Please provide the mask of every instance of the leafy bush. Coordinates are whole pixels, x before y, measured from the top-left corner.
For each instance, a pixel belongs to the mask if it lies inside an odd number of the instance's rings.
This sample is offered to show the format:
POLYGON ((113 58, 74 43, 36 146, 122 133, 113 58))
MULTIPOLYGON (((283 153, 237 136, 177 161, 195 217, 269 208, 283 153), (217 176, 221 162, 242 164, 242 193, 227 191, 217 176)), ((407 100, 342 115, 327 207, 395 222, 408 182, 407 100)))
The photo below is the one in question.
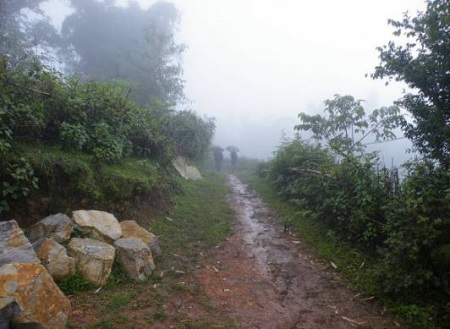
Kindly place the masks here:
POLYGON ((427 161, 422 162, 413 162, 408 164, 408 175, 403 182, 400 196, 391 200, 388 217, 384 228, 387 236, 385 243, 385 251, 382 256, 383 260, 380 266, 380 274, 383 279, 385 290, 407 298, 411 293, 426 294, 435 291, 440 291, 450 296, 450 266, 448 248, 450 244, 450 216, 449 212, 450 206, 449 188, 450 176, 449 172, 427 161))
MULTIPOLYGON (((291 141, 284 141, 269 164, 269 178, 278 193, 286 200, 297 207, 299 216, 308 216, 322 222, 336 234, 346 239, 364 253, 378 261, 373 273, 377 279, 379 292, 407 305, 400 310, 410 314, 420 313, 425 324, 430 320, 444 327, 449 317, 447 302, 450 296, 450 175, 446 168, 428 160, 415 160, 405 165, 408 174, 401 180, 397 169, 378 168, 376 154, 365 154, 362 143, 355 149, 354 134, 346 135, 340 132, 351 131, 355 126, 352 118, 346 120, 344 111, 339 120, 332 112, 329 119, 319 116, 311 117, 305 114, 300 116, 304 124, 296 126, 302 130, 312 130, 317 140, 324 140, 331 144, 330 149, 308 143, 297 137, 291 141)), ((383 112, 383 123, 375 125, 378 130, 383 125, 387 136, 393 122, 401 120, 395 109, 393 121, 387 118, 388 112, 383 112)), ((358 125, 364 127, 364 116, 358 116, 358 125)), ((337 95, 335 101, 341 101, 337 95)))
POLYGON ((63 150, 71 150, 69 149, 78 150, 82 150, 83 146, 85 146, 88 141, 89 137, 85 129, 82 125, 78 124, 71 124, 64 122, 62 122, 59 129, 61 142, 63 150))
POLYGON ((317 146, 312 145, 304 141, 298 137, 291 142, 285 141, 276 152, 276 156, 269 164, 269 175, 274 185, 282 196, 299 207, 316 208, 323 202, 323 191, 327 173, 332 165, 334 160, 329 152, 317 146))
MULTIPOLYGON (((32 66, 10 68, 6 59, 0 59, 0 150, 0 164, 3 169, 0 173, 0 192, 3 196, 0 206, 0 213, 9 210, 12 199, 27 195, 32 188, 37 188, 38 180, 34 178, 34 172, 39 172, 40 181, 45 191, 50 191, 50 187, 66 195, 65 186, 56 187, 54 182, 60 182, 60 178, 64 177, 73 191, 74 186, 70 182, 74 181, 78 192, 84 191, 89 199, 100 200, 104 189, 98 187, 92 178, 97 175, 102 166, 109 164, 118 164, 127 157, 157 160, 164 168, 175 155, 181 154, 193 160, 202 159, 209 146, 214 130, 213 119, 203 118, 191 111, 172 112, 167 104, 155 102, 152 108, 140 106, 128 98, 130 85, 119 81, 109 82, 82 82, 76 77, 63 78, 60 74, 48 69, 36 61, 32 66), (55 146, 68 153, 79 152, 89 156, 90 163, 83 161, 79 167, 72 159, 68 162, 64 161, 48 162, 34 159, 30 165, 20 160, 23 155, 20 150, 24 144, 34 143, 39 148, 43 146, 55 146), (92 182, 82 179, 83 175, 90 178, 92 182)), ((124 189, 126 196, 135 195, 128 189, 124 189)), ((109 189, 113 185, 104 180, 109 189)))
POLYGON ((192 160, 203 160, 209 149, 211 140, 213 136, 215 127, 214 120, 210 118, 202 118, 193 112, 191 111, 180 111, 171 116, 169 122, 169 129, 168 133, 174 140, 177 153, 182 155, 192 160))

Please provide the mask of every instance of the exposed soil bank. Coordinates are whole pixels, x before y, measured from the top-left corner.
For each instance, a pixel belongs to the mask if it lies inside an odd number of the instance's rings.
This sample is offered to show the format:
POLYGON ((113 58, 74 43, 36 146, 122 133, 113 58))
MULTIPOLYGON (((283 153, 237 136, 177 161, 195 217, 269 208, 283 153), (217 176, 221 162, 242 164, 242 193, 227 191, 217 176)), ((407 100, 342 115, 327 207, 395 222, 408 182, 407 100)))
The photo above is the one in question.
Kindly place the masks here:
POLYGON ((274 219, 275 215, 254 192, 233 175, 228 179, 232 190, 229 201, 237 216, 234 228, 234 233, 227 241, 220 245, 208 265, 198 270, 196 276, 214 307, 223 311, 236 319, 240 328, 274 329, 279 328, 392 328, 403 327, 391 316, 386 314, 373 302, 346 288, 345 283, 335 271, 332 265, 314 257, 309 249, 294 236, 285 231, 280 222, 274 219))

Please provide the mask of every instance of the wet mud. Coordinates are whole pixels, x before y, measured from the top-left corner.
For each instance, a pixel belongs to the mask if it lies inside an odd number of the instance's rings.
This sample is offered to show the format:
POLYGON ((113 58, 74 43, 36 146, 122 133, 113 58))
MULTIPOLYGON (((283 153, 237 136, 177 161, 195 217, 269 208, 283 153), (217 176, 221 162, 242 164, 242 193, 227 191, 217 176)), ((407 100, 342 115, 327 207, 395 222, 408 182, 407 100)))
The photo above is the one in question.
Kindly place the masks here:
POLYGON ((229 176, 229 184, 232 190, 229 201, 236 213, 236 221, 234 225, 234 233, 223 243, 219 245, 204 267, 198 270, 196 276, 214 307, 219 309, 235 319, 239 328, 277 329, 294 328, 310 329, 315 328, 393 328, 404 327, 393 316, 389 315, 373 300, 348 289, 345 282, 334 269, 332 265, 314 256, 313 252, 293 235, 286 231, 276 218, 276 214, 267 206, 259 196, 234 176, 229 176))

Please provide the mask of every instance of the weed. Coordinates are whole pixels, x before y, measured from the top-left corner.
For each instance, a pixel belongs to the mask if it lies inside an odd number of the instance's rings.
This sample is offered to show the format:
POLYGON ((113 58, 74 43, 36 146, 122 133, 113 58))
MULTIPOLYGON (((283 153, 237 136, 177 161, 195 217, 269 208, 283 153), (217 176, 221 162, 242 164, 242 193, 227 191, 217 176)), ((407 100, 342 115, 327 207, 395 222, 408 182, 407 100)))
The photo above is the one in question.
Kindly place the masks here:
POLYGON ((128 305, 131 300, 132 296, 129 294, 118 294, 112 297, 112 298, 107 304, 109 308, 114 309, 122 307, 128 305))
POLYGON ((167 316, 164 310, 160 309, 153 314, 153 318, 156 322, 157 321, 163 322, 167 317, 167 316))
POLYGON ((116 321, 121 324, 124 324, 129 322, 129 318, 126 316, 122 314, 118 314, 120 315, 117 315, 116 321))
POLYGON ((75 273, 75 274, 68 277, 58 282, 58 285, 61 290, 62 291, 67 295, 73 295, 80 292, 89 290, 93 289, 97 287, 96 285, 88 281, 78 272, 75 273))

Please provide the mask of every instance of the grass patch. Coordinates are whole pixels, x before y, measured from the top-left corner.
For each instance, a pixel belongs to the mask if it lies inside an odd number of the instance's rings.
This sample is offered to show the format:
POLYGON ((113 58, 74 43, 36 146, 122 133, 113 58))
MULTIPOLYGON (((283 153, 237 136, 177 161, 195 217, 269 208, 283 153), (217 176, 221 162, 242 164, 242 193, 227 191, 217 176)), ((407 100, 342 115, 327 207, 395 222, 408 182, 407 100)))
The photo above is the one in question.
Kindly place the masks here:
POLYGON ((97 285, 94 284, 85 279, 79 272, 76 272, 76 273, 58 282, 58 285, 62 292, 66 295, 73 295, 80 292, 85 291, 91 290, 97 288, 97 285))
POLYGON ((212 247, 223 241, 231 232, 231 221, 233 217, 233 213, 225 199, 229 191, 225 184, 225 176, 214 173, 207 173, 203 180, 182 182, 181 191, 176 198, 176 205, 170 214, 150 222, 151 230, 159 236, 164 255, 159 259, 163 267, 172 268, 174 265, 176 270, 188 271, 188 265, 196 261, 201 250, 212 247))
POLYGON ((112 298, 108 303, 108 307, 112 309, 115 309, 128 305, 132 298, 132 296, 130 293, 127 293, 123 294, 118 294, 113 296, 112 298))

